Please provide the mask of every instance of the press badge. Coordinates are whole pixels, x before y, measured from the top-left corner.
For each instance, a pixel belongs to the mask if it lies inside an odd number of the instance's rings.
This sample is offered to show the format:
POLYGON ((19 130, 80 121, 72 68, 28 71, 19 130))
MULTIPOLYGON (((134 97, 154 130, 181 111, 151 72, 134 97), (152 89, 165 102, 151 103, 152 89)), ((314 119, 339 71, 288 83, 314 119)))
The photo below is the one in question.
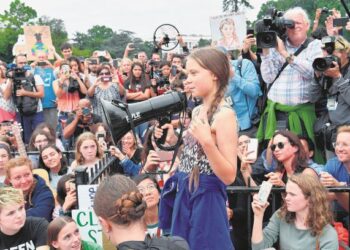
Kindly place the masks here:
POLYGON ((336 110, 338 103, 335 97, 329 97, 327 100, 327 106, 328 110, 334 111, 335 110, 336 110))

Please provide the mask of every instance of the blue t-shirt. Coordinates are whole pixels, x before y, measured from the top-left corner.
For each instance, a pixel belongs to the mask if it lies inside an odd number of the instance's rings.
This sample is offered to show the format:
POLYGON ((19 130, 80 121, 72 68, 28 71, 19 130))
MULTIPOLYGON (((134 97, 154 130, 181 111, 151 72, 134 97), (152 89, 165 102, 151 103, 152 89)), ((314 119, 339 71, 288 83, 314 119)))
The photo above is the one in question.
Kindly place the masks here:
POLYGON ((348 172, 346 167, 343 163, 339 161, 337 157, 335 157, 327 161, 324 170, 332 175, 337 181, 342 182, 346 182, 348 187, 350 184, 350 177, 349 172, 348 172))
POLYGON ((52 68, 48 68, 36 67, 34 70, 34 75, 39 75, 42 79, 44 83, 44 97, 42 98, 42 102, 43 108, 52 108, 56 107, 56 102, 55 104, 56 96, 53 89, 53 82, 55 79, 54 71, 52 68))

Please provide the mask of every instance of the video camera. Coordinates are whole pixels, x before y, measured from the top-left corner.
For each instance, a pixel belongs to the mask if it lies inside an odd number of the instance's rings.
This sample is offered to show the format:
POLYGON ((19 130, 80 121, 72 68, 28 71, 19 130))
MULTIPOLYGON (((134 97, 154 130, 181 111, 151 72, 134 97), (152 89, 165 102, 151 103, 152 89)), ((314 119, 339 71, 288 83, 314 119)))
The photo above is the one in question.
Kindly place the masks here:
POLYGON ((28 67, 26 66, 22 68, 17 67, 17 65, 15 64, 10 64, 9 66, 8 64, 8 69, 6 73, 6 77, 13 80, 14 84, 14 90, 16 90, 20 89, 22 85, 26 84, 27 80, 26 73, 27 70, 31 70, 30 69, 29 65, 28 67), (10 73, 11 71, 11 75, 10 73))
POLYGON ((286 36, 285 31, 286 33, 286 28, 294 28, 295 24, 293 20, 283 18, 284 12, 278 11, 274 8, 270 8, 267 12, 264 18, 256 22, 255 26, 255 30, 257 34, 257 48, 272 48, 276 47, 277 43, 277 36, 284 40, 286 36))

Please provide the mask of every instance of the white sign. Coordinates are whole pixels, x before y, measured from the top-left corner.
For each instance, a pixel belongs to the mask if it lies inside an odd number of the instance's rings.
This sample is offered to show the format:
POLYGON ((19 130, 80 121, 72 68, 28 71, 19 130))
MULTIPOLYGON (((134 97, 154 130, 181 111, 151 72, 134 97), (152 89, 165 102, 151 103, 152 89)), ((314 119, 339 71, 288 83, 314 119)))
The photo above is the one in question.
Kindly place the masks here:
POLYGON ((246 30, 247 28, 246 23, 246 19, 244 13, 229 13, 231 14, 226 14, 218 16, 211 17, 210 20, 211 31, 213 43, 214 46, 219 46, 224 47, 228 50, 236 50, 241 49, 243 41, 246 35, 246 30))
POLYGON ((84 209, 93 209, 93 203, 95 195, 98 185, 78 185, 78 202, 79 208, 84 209))
POLYGON ((99 245, 103 247, 102 234, 102 229, 99 223, 98 224, 98 219, 93 210, 84 209, 81 209, 77 210, 72 210, 72 217, 77 224, 79 229, 82 240, 94 242, 99 245))

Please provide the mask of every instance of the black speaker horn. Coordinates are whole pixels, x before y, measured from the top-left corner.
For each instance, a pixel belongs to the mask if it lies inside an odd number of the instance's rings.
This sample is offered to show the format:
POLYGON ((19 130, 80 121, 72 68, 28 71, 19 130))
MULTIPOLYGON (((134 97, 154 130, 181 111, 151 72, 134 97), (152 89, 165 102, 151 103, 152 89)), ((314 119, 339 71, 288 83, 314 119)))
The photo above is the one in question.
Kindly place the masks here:
POLYGON ((117 143, 127 132, 131 130, 131 125, 130 118, 133 122, 134 126, 138 125, 149 120, 165 116, 185 110, 187 103, 185 94, 180 92, 168 92, 168 93, 143 101, 131 104, 127 104, 120 101, 108 101, 101 99, 105 119, 113 137, 114 143, 117 143))

